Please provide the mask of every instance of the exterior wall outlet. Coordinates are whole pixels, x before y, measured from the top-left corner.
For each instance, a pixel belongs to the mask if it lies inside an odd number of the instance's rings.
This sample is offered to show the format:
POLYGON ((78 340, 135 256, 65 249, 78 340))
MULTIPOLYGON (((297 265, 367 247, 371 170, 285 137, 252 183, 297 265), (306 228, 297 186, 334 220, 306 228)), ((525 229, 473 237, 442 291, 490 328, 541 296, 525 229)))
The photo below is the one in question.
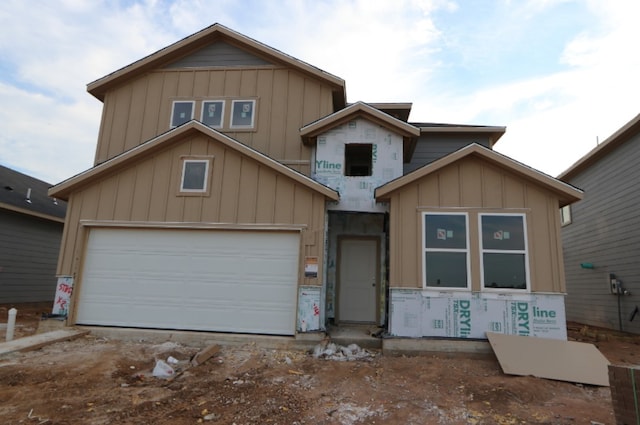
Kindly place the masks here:
POLYGON ((617 280, 614 274, 609 274, 609 276, 608 280, 610 288, 610 292, 613 294, 618 294, 620 290, 620 281, 617 280))

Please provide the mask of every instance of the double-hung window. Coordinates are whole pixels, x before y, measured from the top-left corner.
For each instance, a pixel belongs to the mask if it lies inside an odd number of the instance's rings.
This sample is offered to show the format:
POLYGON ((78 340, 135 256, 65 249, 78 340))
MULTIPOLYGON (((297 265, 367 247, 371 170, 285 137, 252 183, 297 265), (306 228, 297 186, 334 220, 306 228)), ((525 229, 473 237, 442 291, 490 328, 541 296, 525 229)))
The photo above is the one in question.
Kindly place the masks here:
POLYGON ((469 262, 468 217, 467 213, 433 213, 425 212, 422 217, 424 225, 423 240, 423 271, 424 287, 428 289, 452 288, 469 289, 469 262))
POLYGON ((481 233, 481 260, 483 288, 488 289, 517 289, 526 290, 528 286, 528 269, 526 223, 525 214, 480 214, 479 218, 481 233))

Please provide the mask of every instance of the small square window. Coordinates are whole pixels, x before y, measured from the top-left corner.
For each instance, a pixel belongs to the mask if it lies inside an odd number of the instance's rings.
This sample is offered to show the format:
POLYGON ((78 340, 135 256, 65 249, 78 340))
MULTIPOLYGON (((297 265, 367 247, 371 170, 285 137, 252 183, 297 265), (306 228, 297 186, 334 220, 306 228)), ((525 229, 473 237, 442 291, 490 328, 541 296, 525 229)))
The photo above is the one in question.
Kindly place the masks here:
POLYGON ((201 122, 208 126, 214 128, 218 128, 222 127, 222 121, 224 114, 224 101, 204 101, 202 105, 202 109, 201 122))
POLYGON ((238 128, 253 128, 255 120, 255 100, 232 100, 232 106, 231 127, 238 128))
POLYGON ((181 192, 192 192, 199 193, 207 191, 207 179, 210 161, 208 160, 184 160, 183 165, 183 169, 181 183, 181 192))
POLYGON ((174 128, 187 122, 193 119, 194 105, 194 101, 174 101, 173 104, 171 122, 171 127, 174 128))
POLYGON ((345 176, 372 176, 372 144, 345 144, 345 176))

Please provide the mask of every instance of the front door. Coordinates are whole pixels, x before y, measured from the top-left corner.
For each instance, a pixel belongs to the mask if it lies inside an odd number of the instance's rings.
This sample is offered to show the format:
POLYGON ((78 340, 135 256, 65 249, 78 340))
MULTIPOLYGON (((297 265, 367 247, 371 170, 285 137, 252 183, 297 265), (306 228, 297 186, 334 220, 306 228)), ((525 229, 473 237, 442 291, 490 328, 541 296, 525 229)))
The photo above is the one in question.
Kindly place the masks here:
POLYGON ((377 238, 361 237, 345 237, 339 239, 338 248, 339 253, 338 274, 338 322, 346 322, 376 323, 376 319, 379 266, 379 247, 377 238))

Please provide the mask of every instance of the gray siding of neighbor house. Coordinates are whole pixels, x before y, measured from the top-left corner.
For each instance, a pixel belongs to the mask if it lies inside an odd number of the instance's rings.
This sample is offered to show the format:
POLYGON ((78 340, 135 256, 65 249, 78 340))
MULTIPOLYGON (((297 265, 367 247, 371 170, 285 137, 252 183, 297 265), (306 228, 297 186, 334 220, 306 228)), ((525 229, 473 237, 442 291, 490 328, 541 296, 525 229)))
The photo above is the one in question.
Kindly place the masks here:
POLYGON ((407 174, 421 167, 458 150, 472 143, 476 143, 491 149, 489 137, 481 134, 421 134, 416 145, 411 161, 403 166, 403 174, 407 174))
POLYGON ((271 64, 263 59, 253 55, 236 47, 224 42, 217 42, 166 66, 169 69, 207 67, 262 66, 271 64))
POLYGON ((622 331, 640 333, 640 312, 630 321, 633 310, 640 305, 640 214, 639 210, 640 180, 640 135, 636 135, 591 166, 567 181, 584 190, 584 199, 571 206, 572 222, 562 228, 565 274, 568 294, 566 298, 566 310, 567 320, 605 328, 619 329, 618 301, 617 296, 610 293, 608 281, 608 273, 614 273, 631 295, 620 298, 622 325, 622 331), (592 263, 596 268, 586 269, 581 267, 580 263, 592 263))
POLYGON ((0 209, 0 303, 49 302, 53 302, 56 288, 56 269, 62 234, 63 224, 22 214, 7 210, 0 209))

